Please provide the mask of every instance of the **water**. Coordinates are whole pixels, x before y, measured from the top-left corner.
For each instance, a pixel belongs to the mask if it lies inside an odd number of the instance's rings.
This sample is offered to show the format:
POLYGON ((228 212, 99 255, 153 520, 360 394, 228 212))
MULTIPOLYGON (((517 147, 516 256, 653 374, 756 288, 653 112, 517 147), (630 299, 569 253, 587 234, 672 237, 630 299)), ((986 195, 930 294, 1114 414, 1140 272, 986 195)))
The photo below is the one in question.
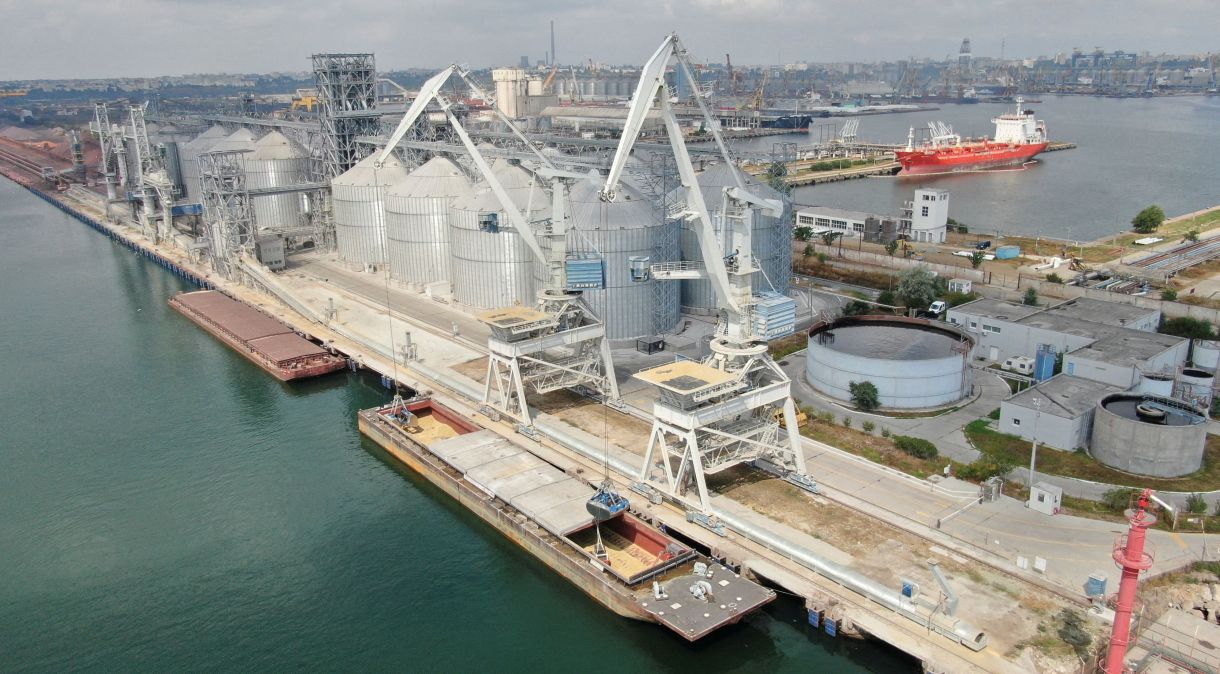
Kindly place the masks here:
POLYGON ((851 355, 903 361, 931 359, 951 356, 959 342, 944 331, 914 327, 863 324, 836 327, 832 330, 833 340, 828 346, 832 350, 851 355))
POLYGON ((690 647, 659 627, 618 618, 606 611, 424 481, 397 467, 357 433, 354 412, 386 399, 373 378, 345 375, 305 384, 282 385, 169 309, 165 300, 184 284, 5 180, 0 180, 0 341, 7 359, 0 398, 0 671, 280 671, 299 669, 330 671, 757 671, 916 672, 913 663, 876 644, 831 639, 805 626, 801 603, 787 599, 705 643, 690 647))
MULTIPOLYGON (((1036 163, 1023 170, 999 170, 980 173, 906 178, 870 178, 796 188, 794 195, 796 202, 895 215, 916 187, 936 187, 951 190, 950 216, 978 231, 1052 236, 1074 240, 1092 240, 1129 227, 1130 219, 1146 205, 1157 203, 1171 216, 1220 205, 1220 182, 1214 174, 1220 160, 1220 97, 1114 99, 1074 96, 1043 96, 1042 103, 1025 105, 1046 121, 1052 140, 1076 142, 1077 149, 1042 154, 1036 163)), ((989 136, 995 131, 990 119, 1015 107, 1010 104, 945 105, 938 111, 860 117, 860 138, 878 142, 905 143, 909 126, 924 127, 929 120, 944 120, 963 136, 989 136)), ((752 140, 749 147, 769 151, 774 141, 812 142, 810 138, 787 136, 752 140)))

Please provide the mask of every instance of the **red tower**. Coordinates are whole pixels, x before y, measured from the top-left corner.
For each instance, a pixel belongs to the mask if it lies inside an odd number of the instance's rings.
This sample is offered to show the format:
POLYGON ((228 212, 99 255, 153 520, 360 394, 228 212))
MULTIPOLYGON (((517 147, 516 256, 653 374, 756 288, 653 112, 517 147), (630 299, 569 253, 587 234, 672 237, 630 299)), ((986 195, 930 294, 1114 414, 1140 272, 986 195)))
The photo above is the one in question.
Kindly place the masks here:
POLYGON ((1153 566, 1153 556, 1145 551, 1146 529, 1156 523, 1156 517, 1147 512, 1152 490, 1144 490, 1139 497, 1137 508, 1127 511, 1130 524, 1129 532, 1117 540, 1113 554, 1116 563, 1122 570, 1112 634, 1104 668, 1105 674, 1123 674, 1125 670, 1125 657, 1129 644, 1131 619, 1138 585, 1139 574, 1153 566))

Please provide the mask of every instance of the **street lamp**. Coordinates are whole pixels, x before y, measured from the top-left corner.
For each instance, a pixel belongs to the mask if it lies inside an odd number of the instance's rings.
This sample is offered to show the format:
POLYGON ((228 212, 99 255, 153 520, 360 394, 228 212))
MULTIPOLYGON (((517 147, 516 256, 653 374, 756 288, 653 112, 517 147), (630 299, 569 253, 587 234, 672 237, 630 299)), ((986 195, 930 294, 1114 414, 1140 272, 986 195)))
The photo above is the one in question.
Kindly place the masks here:
POLYGON ((1033 435, 1031 456, 1031 460, 1029 470, 1028 486, 1030 494, 1029 499, 1033 499, 1033 492, 1035 469, 1036 455, 1038 444, 1037 429, 1040 416, 1040 399, 1035 397, 1034 401, 1035 413, 1035 419, 1033 429, 1033 435))

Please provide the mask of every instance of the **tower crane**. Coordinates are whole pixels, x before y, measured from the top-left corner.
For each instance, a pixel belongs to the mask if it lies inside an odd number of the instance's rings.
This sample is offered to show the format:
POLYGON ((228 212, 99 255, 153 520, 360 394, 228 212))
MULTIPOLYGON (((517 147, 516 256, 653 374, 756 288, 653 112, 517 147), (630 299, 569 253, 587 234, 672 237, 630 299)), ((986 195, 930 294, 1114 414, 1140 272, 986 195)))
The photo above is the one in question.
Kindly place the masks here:
MULTIPOLYGON (((754 260, 751 235, 755 216, 781 216, 785 207, 781 200, 761 198, 750 191, 740 171, 733 170, 734 184, 723 189, 719 197, 723 237, 720 241, 668 94, 664 73, 673 61, 679 74, 693 81, 692 65, 677 34, 670 34, 643 67, 616 152, 600 193, 601 200, 612 203, 630 153, 650 112, 659 107, 686 199, 672 208, 669 216, 694 224, 702 262, 663 262, 650 267, 657 279, 708 278, 714 289, 720 311, 708 357, 702 361, 685 360, 646 369, 634 376, 660 389, 660 399, 654 404, 652 429, 636 488, 649 494, 659 488, 668 496, 705 515, 710 506, 705 475, 748 461, 764 462, 793 483, 813 491, 816 487, 806 472, 789 378, 768 354, 766 321, 775 302, 796 307, 790 298, 765 298, 752 292, 752 277, 759 269, 754 260), (785 420, 782 429, 775 416, 785 420)), ((701 97, 695 99, 726 165, 736 167, 723 137, 701 97)))
MULTIPOLYGON (((539 394, 564 388, 585 387, 613 405, 619 405, 619 392, 604 324, 592 311, 568 278, 568 268, 588 267, 589 260, 568 260, 566 241, 568 223, 566 199, 570 181, 589 178, 584 174, 568 173, 557 168, 486 95, 461 67, 452 64, 426 82, 373 165, 380 167, 432 101, 437 104, 502 207, 509 224, 537 259, 547 266, 547 279, 533 307, 515 306, 485 311, 477 318, 490 327, 488 367, 483 396, 483 411, 490 416, 507 415, 527 428, 533 424, 526 398, 526 386, 539 394), (549 222, 530 223, 516 206, 454 112, 450 100, 442 94, 442 86, 455 75, 462 80, 495 111, 516 136, 532 150, 541 165, 535 173, 551 183, 552 210, 549 222)), ((601 260, 597 260, 597 278, 605 278, 601 260)))

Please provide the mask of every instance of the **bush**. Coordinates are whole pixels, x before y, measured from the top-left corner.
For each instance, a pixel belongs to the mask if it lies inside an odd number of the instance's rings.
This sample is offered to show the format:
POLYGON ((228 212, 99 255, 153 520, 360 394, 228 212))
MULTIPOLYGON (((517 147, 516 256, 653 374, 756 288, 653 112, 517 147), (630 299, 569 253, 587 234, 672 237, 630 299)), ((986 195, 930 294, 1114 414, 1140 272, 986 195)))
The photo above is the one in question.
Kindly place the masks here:
POLYGON ((1079 612, 1073 609, 1065 608, 1058 615, 1060 626, 1057 631, 1059 638, 1072 647, 1078 655, 1085 655, 1092 642, 1092 635, 1084 627, 1084 618, 1079 612))
POLYGON ((1166 288, 1161 290, 1160 296, 1162 300, 1167 301, 1176 301, 1178 298, 1178 291, 1173 288, 1166 288))
POLYGON ((1212 339, 1214 335, 1212 325, 1207 321, 1190 317, 1177 317, 1164 320, 1158 330, 1162 333, 1186 338, 1201 339, 1212 339))
POLYGON ((987 417, 993 420, 999 420, 1001 415, 1001 408, 997 408, 988 413, 987 417))
POLYGON ((908 454, 917 458, 926 459, 936 458, 938 455, 938 451, 935 445, 925 439, 901 435, 896 435, 892 437, 899 449, 908 454))
POLYGON ((867 433, 871 434, 874 430, 875 426, 874 422, 870 421, 864 421, 862 424, 862 430, 867 433))
POLYGON ((808 258, 814 256, 815 252, 814 248, 812 244, 805 244, 802 254, 803 258, 808 258))
POLYGON ((1023 304, 1030 306, 1038 306, 1038 295, 1036 289, 1030 286, 1026 291, 1023 297, 1023 304))
POLYGON ((1185 504, 1185 508, 1189 514, 1203 514, 1207 512, 1207 503, 1205 498, 1199 493, 1191 493, 1186 497, 1185 504))
POLYGON ((817 261, 821 264, 825 264, 829 259, 827 254, 819 252, 816 257, 817 261))
POLYGON ((875 385, 867 380, 862 382, 849 382, 849 390, 853 404, 861 410, 870 411, 880 407, 879 394, 875 385))
POLYGON ((1065 283, 1064 279, 1056 273, 1051 273, 1046 276, 1045 280, 1052 283, 1061 284, 1065 283))
POLYGON ((853 421, 851 417, 845 415, 842 420, 842 425, 847 428, 850 428, 852 425, 852 421, 853 421))
POLYGON ((879 293, 876 299, 877 303, 890 306, 896 306, 897 302, 896 298, 893 292, 889 290, 884 290, 879 293))
POLYGON ((891 431, 887 428, 882 428, 881 432, 881 436, 884 438, 890 438, 892 434, 891 435, 891 431))
POLYGON ((962 479, 982 482, 996 476, 1004 477, 1017 467, 1015 458, 1004 455, 985 454, 969 464, 958 466, 956 470, 956 476, 962 479))
POLYGON ((1102 496, 1101 503, 1109 509, 1113 511, 1122 512, 1130 506, 1132 496, 1137 490, 1133 488, 1121 487, 1117 487, 1107 491, 1102 496))
POLYGON ((873 309, 868 303, 858 300, 853 300, 842 308, 842 316, 850 316, 867 315, 873 313, 873 309))
POLYGON ((1194 228, 1185 233, 1183 240, 1183 243, 1188 242, 1197 242, 1199 238, 1199 233, 1200 233, 1198 228, 1194 228))
POLYGON ((978 294, 973 292, 967 293, 952 292, 944 295, 943 298, 945 300, 949 307, 953 307, 970 302, 978 298, 978 294))

